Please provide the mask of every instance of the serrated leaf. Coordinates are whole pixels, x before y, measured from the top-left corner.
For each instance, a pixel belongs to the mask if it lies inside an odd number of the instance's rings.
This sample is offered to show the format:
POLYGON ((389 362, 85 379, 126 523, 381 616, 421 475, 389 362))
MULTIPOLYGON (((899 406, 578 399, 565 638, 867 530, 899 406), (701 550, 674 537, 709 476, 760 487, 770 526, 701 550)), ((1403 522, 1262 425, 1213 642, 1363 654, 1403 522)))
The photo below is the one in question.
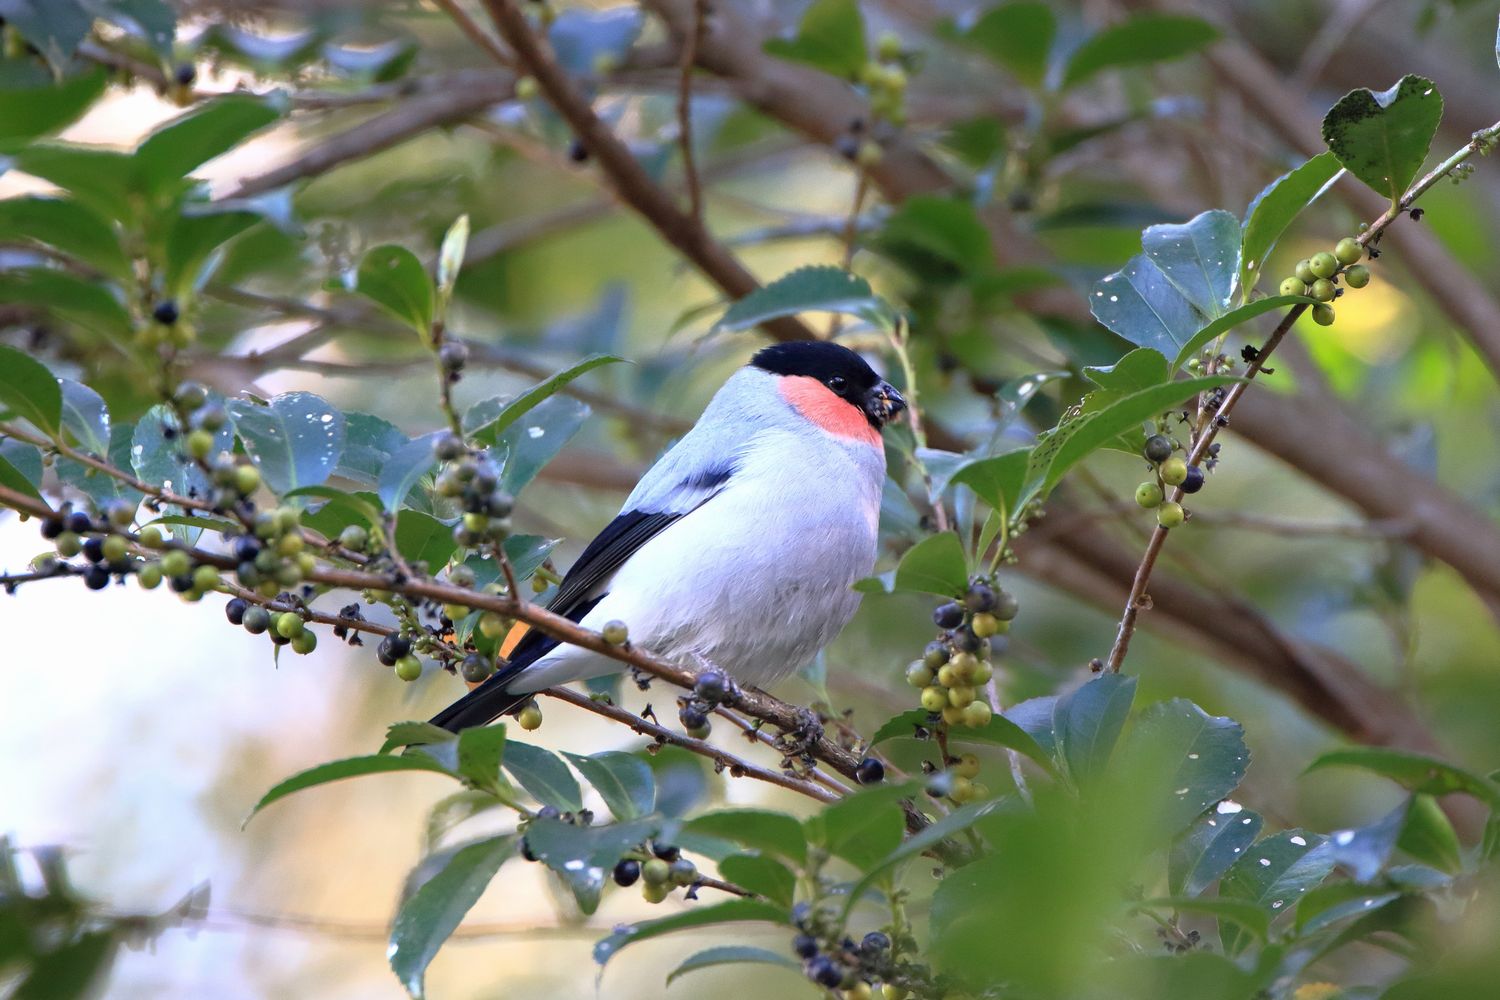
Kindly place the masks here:
POLYGON ((43 244, 62 252, 116 280, 127 281, 132 277, 131 266, 110 223, 89 207, 74 199, 38 196, 0 199, 0 235, 43 244))
POLYGON ((421 263, 412 252, 398 245, 381 245, 367 252, 359 265, 356 280, 356 291, 373 301, 394 318, 410 327, 425 343, 430 339, 434 310, 434 292, 432 283, 421 263))
POLYGON ((608 751, 587 756, 564 752, 567 759, 599 793, 616 819, 625 822, 652 812, 655 804, 655 783, 650 767, 635 755, 619 751, 608 751))
POLYGON ((772 319, 808 312, 828 312, 858 316, 876 322, 891 311, 889 306, 874 293, 867 281, 839 267, 820 265, 797 269, 736 301, 713 327, 715 331, 739 331, 772 319))
POLYGON ((1115 393, 1128 394, 1165 383, 1170 379, 1172 370, 1162 353, 1152 348, 1138 348, 1129 352, 1113 365, 1083 368, 1083 375, 1100 388, 1115 393))
POLYGON ((802 826, 795 818, 783 813, 757 809, 730 809, 712 812, 695 817, 684 824, 683 831, 722 839, 759 851, 778 854, 798 863, 806 860, 806 841, 802 826))
POLYGON ((860 790, 827 806, 819 813, 809 818, 804 825, 809 839, 822 843, 830 853, 860 867, 870 866, 892 852, 901 841, 904 828, 903 814, 897 803, 913 794, 913 786, 888 784, 860 790))
POLYGON ((1082 788, 1102 775, 1109 761, 1129 711, 1136 687, 1136 677, 1107 672, 1059 697, 1054 706, 1053 725, 1057 743, 1057 753, 1075 784, 1082 788))
POLYGON ((617 930, 596 944, 593 951, 595 961, 601 965, 605 964, 624 947, 680 930, 726 923, 750 921, 769 921, 783 926, 787 921, 787 913, 783 908, 759 900, 735 899, 715 904, 701 905, 666 917, 645 921, 617 930))
POLYGON ((676 979, 691 972, 726 964, 762 964, 775 965, 800 973, 800 965, 792 959, 782 954, 758 947, 737 945, 727 945, 709 948, 694 954, 677 966, 666 978, 666 983, 669 987, 676 979))
POLYGON ((656 819, 641 819, 631 822, 592 826, 575 825, 555 818, 536 818, 528 824, 525 837, 526 846, 535 857, 562 878, 574 895, 582 912, 589 915, 597 909, 602 891, 611 871, 622 857, 639 846, 658 831, 660 824, 656 819))
POLYGON ((1226 210, 1214 209, 1200 214, 1184 224, 1161 224, 1148 227, 1142 232, 1142 246, 1145 253, 1170 283, 1196 309, 1209 319, 1220 317, 1228 308, 1239 271, 1240 228, 1238 219, 1226 210))
POLYGON ((386 739, 377 753, 386 754, 397 748, 412 746, 424 746, 436 744, 456 742, 457 736, 453 733, 429 722, 405 721, 392 724, 387 727, 386 739))
POLYGON ((7 410, 23 418, 48 435, 56 436, 61 426, 62 394, 58 381, 46 367, 26 353, 12 347, 0 345, 0 409, 7 410))
POLYGON ((1315 300, 1304 296, 1286 296, 1278 295, 1259 299, 1230 311, 1204 326, 1184 343, 1173 360, 1172 367, 1174 371, 1181 369, 1193 356, 1210 343, 1235 328, 1265 313, 1286 309, 1299 304, 1313 304, 1315 300))
POLYGON ((857 0, 814 0, 804 12, 795 37, 791 39, 769 39, 764 44, 764 50, 772 55, 810 65, 834 75, 850 79, 856 78, 868 59, 863 18, 857 0))
MULTIPOLYGON (((1325 839, 1320 835, 1298 830, 1290 830, 1265 838, 1245 852, 1220 882, 1219 898, 1246 900, 1261 906, 1272 919, 1291 910, 1305 893, 1323 881, 1333 868, 1333 855, 1324 845, 1325 839)), ((1226 953, 1238 954, 1248 942, 1238 927, 1221 926, 1220 935, 1226 953)))
POLYGON ((1378 93, 1361 88, 1344 95, 1329 111, 1322 122, 1322 138, 1345 168, 1367 185, 1396 203, 1404 195, 1426 158, 1443 113, 1443 98, 1430 80, 1409 73, 1388 90, 1378 93))
MULTIPOLYGON (((391 968, 413 998, 423 998, 425 969, 479 898, 506 860, 515 853, 517 838, 513 833, 469 844, 453 852, 444 866, 403 902, 393 924, 388 951, 391 968)), ((395 761, 407 758, 378 758, 395 761)))
POLYGON ((578 782, 559 755, 546 749, 511 740, 506 746, 502 766, 508 775, 537 801, 565 812, 576 812, 582 809, 582 793, 578 782))
MULTIPOLYGON (((558 372, 523 392, 502 406, 491 417, 488 412, 471 426, 466 416, 465 431, 471 438, 494 445, 510 427, 542 402, 579 377, 603 365, 623 361, 621 357, 605 354, 594 354, 558 372)), ((493 404, 477 404, 471 411, 472 414, 482 406, 493 406, 493 404)))
POLYGON ((320 397, 304 391, 277 395, 265 406, 239 399, 229 399, 226 404, 238 435, 269 488, 279 495, 298 488, 322 484, 335 470, 344 447, 345 425, 343 413, 320 397))
POLYGON ((968 568, 961 541, 954 532, 940 532, 920 541, 905 553, 898 564, 893 583, 893 592, 912 592, 929 593, 951 598, 961 595, 968 587, 968 568))
POLYGON ((1015 513, 1023 489, 1032 449, 1023 448, 999 455, 971 461, 954 472, 950 480, 953 484, 966 485, 995 510, 1005 512, 1009 516, 1015 513))
POLYGON ((1310 763, 1304 773, 1335 766, 1355 767, 1386 777, 1411 791, 1436 796, 1459 792, 1478 798, 1493 808, 1500 808, 1500 786, 1480 775, 1422 754, 1380 747, 1350 747, 1325 753, 1310 763))
POLYGON ((1244 777, 1250 758, 1242 727, 1232 719, 1207 715, 1200 707, 1182 698, 1150 705, 1140 713, 1122 752, 1141 764, 1141 773, 1149 774, 1160 786, 1143 789, 1143 808, 1157 816, 1170 833, 1177 833, 1207 808, 1228 796, 1244 777))
POLYGON ((1253 199, 1248 208, 1241 236, 1240 289, 1242 298, 1247 298, 1254 289, 1265 263, 1281 236, 1296 217, 1320 197, 1337 179, 1341 171, 1337 157, 1332 152, 1326 151, 1313 157, 1268 185, 1253 199))
POLYGON ((1063 75, 1062 88, 1071 87, 1107 69, 1162 62, 1182 57, 1204 47, 1219 37, 1219 32, 1200 18, 1185 15, 1148 13, 1134 16, 1121 23, 1102 30, 1079 46, 1068 59, 1063 75))
POLYGON ((435 759, 425 754, 415 754, 404 756, 378 754, 333 761, 305 770, 279 783, 263 795, 246 819, 246 823, 267 806, 295 792, 320 785, 371 774, 407 771, 421 771, 454 776, 435 759))
POLYGON ((1263 818, 1253 811, 1244 809, 1226 810, 1216 808, 1208 811, 1174 841, 1168 860, 1168 887, 1175 896, 1197 897, 1221 877, 1255 841, 1263 826, 1263 818))
POLYGON ((1039 86, 1045 77, 1049 56, 1056 34, 1056 18, 1047 4, 1036 0, 1013 0, 990 9, 964 34, 963 38, 1010 71, 1021 81, 1033 87, 1039 86))

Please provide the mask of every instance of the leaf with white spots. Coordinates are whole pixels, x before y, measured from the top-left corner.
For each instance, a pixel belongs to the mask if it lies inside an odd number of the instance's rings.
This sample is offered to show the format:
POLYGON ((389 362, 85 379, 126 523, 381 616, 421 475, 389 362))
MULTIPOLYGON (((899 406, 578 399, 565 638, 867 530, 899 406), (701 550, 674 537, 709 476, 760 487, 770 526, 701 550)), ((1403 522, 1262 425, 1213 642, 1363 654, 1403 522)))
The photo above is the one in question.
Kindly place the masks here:
POLYGON ((1395 850, 1410 807, 1409 799, 1389 813, 1362 827, 1334 831, 1329 835, 1328 850, 1333 863, 1346 869, 1356 882, 1370 882, 1386 866, 1395 850))
POLYGON ((590 407, 574 398, 559 395, 544 400, 524 415, 500 437, 498 450, 507 455, 501 478, 501 487, 513 495, 518 494, 563 448, 577 434, 592 413, 590 407))
MULTIPOLYGON (((1247 900, 1258 904, 1275 916, 1293 909, 1303 895, 1326 879, 1334 865, 1334 855, 1322 835, 1299 830, 1290 830, 1267 837, 1244 852, 1220 883, 1219 896, 1227 898, 1247 900)), ((1220 927, 1221 940, 1227 954, 1236 954, 1248 943, 1245 934, 1236 926, 1226 924, 1220 927)))
POLYGON ((1242 727, 1231 718, 1211 716, 1185 698, 1151 705, 1140 713, 1123 752, 1142 764, 1141 773, 1153 776, 1153 786, 1141 789, 1146 808, 1160 817, 1173 833, 1189 825, 1205 809, 1228 796, 1245 776, 1249 755, 1242 727))
POLYGON ((1238 219, 1231 212, 1215 209, 1200 214, 1185 224, 1153 225, 1142 232, 1142 246, 1146 254, 1169 282, 1199 311, 1211 319, 1223 314, 1228 308, 1238 275, 1241 232, 1238 219))
POLYGON ((226 403, 238 435, 269 488, 279 495, 300 487, 323 484, 336 469, 345 444, 345 419, 341 412, 320 397, 308 392, 294 392, 276 396, 265 406, 248 400, 232 399, 226 403))
POLYGON ((581 826, 553 818, 537 818, 526 827, 525 843, 531 854, 562 878, 574 895, 582 912, 591 915, 597 908, 604 885, 612 870, 625 854, 642 844, 660 828, 656 819, 643 819, 630 822, 595 826, 581 826))
POLYGON ((465 432, 471 437, 481 442, 493 445, 508 428, 545 400, 579 377, 599 366, 624 360, 614 355, 598 354, 592 355, 536 384, 502 406, 491 416, 486 414, 481 422, 471 420, 483 404, 479 404, 465 416, 465 432))
POLYGON ((1259 814, 1229 802, 1224 802, 1206 812, 1175 841, 1168 858, 1168 888, 1174 896, 1197 897, 1221 877, 1254 842, 1263 827, 1263 819, 1259 814))
POLYGON ((1205 318, 1178 290, 1149 257, 1143 254, 1132 258, 1121 270, 1105 277, 1094 285, 1089 300, 1091 313, 1107 328, 1136 346, 1153 348, 1170 357, 1205 323, 1205 318))

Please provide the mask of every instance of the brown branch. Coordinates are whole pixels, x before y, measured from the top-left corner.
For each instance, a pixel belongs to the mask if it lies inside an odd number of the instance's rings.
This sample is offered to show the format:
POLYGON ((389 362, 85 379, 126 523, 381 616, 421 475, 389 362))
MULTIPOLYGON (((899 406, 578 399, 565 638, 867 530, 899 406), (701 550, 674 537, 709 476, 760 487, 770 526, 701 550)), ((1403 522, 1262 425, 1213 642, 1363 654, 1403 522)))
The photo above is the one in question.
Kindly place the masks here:
POLYGON ((468 14, 456 0, 433 0, 457 25, 466 37, 498 63, 508 68, 512 66, 510 54, 472 18, 468 14))
POLYGON ((681 44, 677 110, 680 143, 684 175, 689 197, 689 215, 703 225, 703 212, 702 195, 692 143, 692 79, 695 68, 698 42, 702 34, 706 0, 693 0, 693 25, 681 44))

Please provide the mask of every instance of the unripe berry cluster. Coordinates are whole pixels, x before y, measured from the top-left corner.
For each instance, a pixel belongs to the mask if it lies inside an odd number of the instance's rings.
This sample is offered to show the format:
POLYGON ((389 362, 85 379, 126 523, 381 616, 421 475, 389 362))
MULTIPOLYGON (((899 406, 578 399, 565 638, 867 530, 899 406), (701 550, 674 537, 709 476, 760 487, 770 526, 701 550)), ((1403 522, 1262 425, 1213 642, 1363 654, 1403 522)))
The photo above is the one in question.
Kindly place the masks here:
POLYGON ((1019 609, 1015 597, 997 587, 992 581, 975 578, 961 601, 942 604, 933 611, 933 621, 943 633, 926 647, 922 658, 906 668, 906 683, 921 690, 920 703, 923 708, 949 726, 982 728, 989 724, 993 712, 982 691, 994 673, 989 659, 996 645, 1005 643, 1003 637, 1019 609))
POLYGON ((477 548, 487 543, 498 544, 511 532, 510 516, 515 500, 499 486, 499 470, 487 454, 474 454, 458 435, 449 433, 439 436, 434 445, 434 456, 444 464, 434 483, 435 492, 440 496, 458 501, 463 511, 462 520, 454 529, 453 535, 455 543, 464 548, 477 548))
POLYGON ((637 883, 641 884, 643 898, 653 904, 662 902, 677 888, 687 889, 690 899, 700 879, 700 874, 692 861, 682 856, 679 847, 666 843, 653 841, 648 846, 637 850, 635 854, 618 862, 613 871, 613 879, 619 886, 628 887, 637 883))
POLYGON ((1175 486, 1185 494, 1197 493, 1203 487, 1205 480, 1203 469, 1198 465, 1189 466, 1184 458, 1175 455, 1177 445, 1165 434, 1154 434, 1146 440, 1142 454, 1155 469, 1156 479, 1140 483, 1135 492, 1135 500, 1142 508, 1155 509, 1158 524, 1164 528, 1178 527, 1186 518, 1186 512, 1179 502, 1166 500, 1168 490, 1175 486))
POLYGON ((1356 289, 1366 287, 1371 277, 1367 267, 1360 263, 1365 253, 1365 247, 1354 237, 1345 237, 1338 242, 1332 252, 1320 252, 1298 262, 1292 275, 1283 280, 1279 287, 1280 294, 1307 296, 1317 300, 1311 311, 1315 323, 1326 326, 1334 322, 1335 314, 1331 302, 1344 292, 1337 285, 1340 275, 1348 287, 1356 289))

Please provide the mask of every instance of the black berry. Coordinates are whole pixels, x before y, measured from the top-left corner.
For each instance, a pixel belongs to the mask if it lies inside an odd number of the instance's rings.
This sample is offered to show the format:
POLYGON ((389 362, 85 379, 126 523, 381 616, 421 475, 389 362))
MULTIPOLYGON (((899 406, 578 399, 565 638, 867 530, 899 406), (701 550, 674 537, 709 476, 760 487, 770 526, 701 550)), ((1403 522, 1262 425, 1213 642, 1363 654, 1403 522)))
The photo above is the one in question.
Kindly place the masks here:
POLYGON ((875 758, 865 758, 858 763, 854 775, 861 785, 879 784, 885 778, 885 768, 881 761, 875 758))
POLYGON ((1147 439, 1143 451, 1145 458, 1152 463, 1160 463, 1169 458, 1174 450, 1170 439, 1163 435, 1153 435, 1147 439))
POLYGON ((385 666, 394 666, 396 662, 409 654, 411 650, 410 640, 395 634, 391 634, 382 639, 377 648, 377 659, 385 666))
POLYGON ((820 955, 807 962, 806 971, 809 978, 816 983, 827 988, 837 987, 842 982, 844 973, 841 967, 829 957, 820 955))
POLYGON ((634 859, 622 859, 615 867, 613 871, 613 879, 619 886, 627 887, 635 883, 641 875, 641 863, 634 859))
POLYGON ((171 325, 176 323, 180 317, 179 309, 174 300, 167 299, 158 303, 153 310, 153 318, 162 325, 171 325))
POLYGON ((98 563, 104 561, 105 557, 102 539, 96 536, 85 539, 82 546, 82 553, 87 560, 92 563, 98 563))
POLYGON ((245 615, 249 607, 248 602, 241 598, 234 598, 225 604, 225 613, 228 620, 231 624, 240 625, 244 622, 245 615))
POLYGON ((1192 494, 1201 490, 1205 481, 1205 475, 1201 467, 1196 465, 1188 467, 1186 479, 1179 486, 1184 493, 1192 494))
POLYGON ((101 590, 109 584, 109 571, 102 566, 98 565, 91 565, 84 574, 85 585, 91 590, 101 590))
POLYGON ((800 934, 793 938, 792 946, 795 953, 801 958, 809 959, 818 954, 819 948, 817 940, 810 935, 800 934))
POLYGON ((652 843, 652 852, 656 857, 668 862, 676 861, 680 856, 680 848, 674 845, 652 843))
POLYGON ((80 511, 74 511, 67 515, 65 522, 65 530, 77 534, 85 534, 92 530, 92 520, 86 512, 80 511))
POLYGON ((716 703, 724 700, 729 695, 729 683, 725 675, 718 671, 711 670, 699 675, 694 688, 694 694, 703 700, 716 703))
POLYGON ((177 593, 186 593, 192 590, 194 585, 193 577, 189 574, 172 576, 169 581, 169 585, 172 590, 177 593))
POLYGON ((245 610, 241 624, 250 634, 262 634, 270 628, 271 618, 269 611, 263 607, 251 606, 245 610))
POLYGON ((971 584, 965 598, 965 603, 969 610, 978 613, 988 612, 993 610, 996 598, 995 591, 987 584, 981 581, 977 581, 971 584))
POLYGON ((708 719, 706 714, 693 706, 684 706, 680 711, 679 716, 682 726, 688 730, 698 730, 708 725, 708 719))
POLYGON ((194 65, 190 63, 182 63, 177 66, 174 71, 174 79, 180 86, 189 86, 195 82, 196 78, 196 69, 194 65))
POLYGON ((468 359, 469 353, 468 348, 460 341, 445 341, 439 351, 439 359, 444 370, 453 373, 461 371, 468 359))
POLYGON ((888 950, 892 943, 890 937, 882 932, 877 931, 868 933, 863 939, 860 946, 861 950, 868 954, 877 954, 888 950))
POLYGON ((953 601, 939 606, 933 611, 933 621, 939 628, 948 629, 955 628, 962 623, 964 615, 962 607, 953 601))
POLYGON ((236 538, 231 552, 238 563, 253 562, 261 551, 261 547, 257 539, 252 536, 247 535, 236 538))
POLYGON ((575 139, 570 143, 567 155, 570 161, 576 164, 581 164, 587 161, 589 157, 589 152, 586 146, 579 139, 575 139))
POLYGON ((65 529, 65 525, 63 519, 56 517, 48 517, 43 521, 41 532, 44 539, 53 540, 57 538, 65 529))

